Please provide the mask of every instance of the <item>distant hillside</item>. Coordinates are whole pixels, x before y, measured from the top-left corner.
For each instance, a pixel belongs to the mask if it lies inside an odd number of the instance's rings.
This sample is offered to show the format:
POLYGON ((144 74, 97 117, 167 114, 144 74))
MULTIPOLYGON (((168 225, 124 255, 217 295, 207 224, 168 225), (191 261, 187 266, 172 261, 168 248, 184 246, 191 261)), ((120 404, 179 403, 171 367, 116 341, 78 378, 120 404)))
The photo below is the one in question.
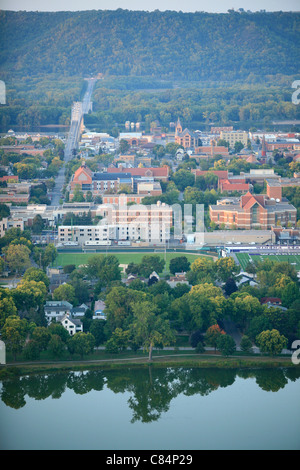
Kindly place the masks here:
POLYGON ((13 73, 25 76, 36 76, 42 74, 54 74, 70 76, 77 76, 99 72, 109 75, 120 76, 147 76, 169 80, 242 80, 252 76, 261 80, 263 76, 280 74, 294 75, 299 73, 300 53, 300 14, 283 12, 243 14, 236 13, 224 14, 165 12, 133 12, 125 10, 110 11, 62 12, 53 13, 35 12, 14 12, 0 11, 0 53, 1 75, 6 76, 13 73))

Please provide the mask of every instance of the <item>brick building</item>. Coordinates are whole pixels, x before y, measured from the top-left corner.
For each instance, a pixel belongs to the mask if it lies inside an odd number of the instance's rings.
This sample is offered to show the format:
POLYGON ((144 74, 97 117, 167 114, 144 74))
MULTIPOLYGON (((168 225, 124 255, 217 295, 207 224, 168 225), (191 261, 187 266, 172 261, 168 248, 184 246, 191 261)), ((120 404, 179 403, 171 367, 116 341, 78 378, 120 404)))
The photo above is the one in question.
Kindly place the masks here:
POLYGON ((254 195, 249 192, 239 198, 232 198, 230 197, 219 200, 216 205, 211 205, 209 209, 211 221, 215 222, 217 225, 224 224, 229 227, 233 225, 240 229, 253 229, 258 228, 266 230, 278 225, 283 226, 290 224, 295 226, 297 214, 296 208, 286 199, 281 197, 281 187, 267 184, 267 194, 254 195))
POLYGON ((183 130, 179 117, 175 128, 175 143, 182 146, 185 149, 195 149, 199 144, 199 137, 197 133, 188 130, 187 128, 183 130))

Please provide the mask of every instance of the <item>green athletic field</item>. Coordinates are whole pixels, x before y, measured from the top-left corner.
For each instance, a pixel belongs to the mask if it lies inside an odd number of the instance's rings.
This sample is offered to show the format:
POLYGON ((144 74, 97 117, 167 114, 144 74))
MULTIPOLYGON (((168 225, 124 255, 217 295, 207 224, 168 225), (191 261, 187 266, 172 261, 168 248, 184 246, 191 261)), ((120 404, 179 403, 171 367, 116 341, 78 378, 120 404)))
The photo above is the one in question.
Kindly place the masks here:
POLYGON ((242 269, 244 270, 251 258, 255 264, 258 261, 263 261, 266 259, 270 259, 274 261, 281 262, 288 262, 294 266, 297 271, 299 271, 300 269, 300 255, 288 255, 286 254, 282 255, 278 254, 258 255, 250 255, 246 253, 236 253, 236 256, 240 264, 242 269))
MULTIPOLYGON (((86 264, 88 259, 96 254, 96 253, 59 253, 55 261, 55 266, 63 266, 73 264, 77 267, 80 265, 86 264)), ((107 254, 111 254, 117 257, 120 264, 129 264, 131 261, 137 264, 141 262, 143 256, 148 255, 157 255, 164 259, 165 259, 165 253, 161 252, 127 252, 129 253, 121 252, 123 253, 115 252, 108 252, 107 254)), ((168 271, 170 260, 176 257, 182 256, 186 256, 188 260, 192 263, 200 255, 182 252, 174 253, 166 252, 166 267, 168 271)), ((99 254, 104 254, 106 253, 98 253, 99 254)))

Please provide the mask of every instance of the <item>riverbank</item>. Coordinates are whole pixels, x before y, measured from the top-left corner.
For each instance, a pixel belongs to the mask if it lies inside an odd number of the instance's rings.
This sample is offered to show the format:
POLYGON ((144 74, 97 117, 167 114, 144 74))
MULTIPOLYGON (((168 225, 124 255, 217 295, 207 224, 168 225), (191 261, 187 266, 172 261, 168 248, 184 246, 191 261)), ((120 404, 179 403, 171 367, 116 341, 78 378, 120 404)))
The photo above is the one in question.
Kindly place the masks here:
POLYGON ((0 380, 11 377, 28 375, 38 373, 53 372, 76 371, 127 368, 134 368, 157 367, 161 368, 170 367, 218 368, 230 369, 245 368, 300 368, 300 365, 293 364, 291 357, 273 356, 232 356, 226 357, 214 354, 174 354, 170 355, 155 356, 152 361, 148 361, 148 357, 132 357, 94 360, 63 361, 24 363, 11 363, 0 366, 0 380))

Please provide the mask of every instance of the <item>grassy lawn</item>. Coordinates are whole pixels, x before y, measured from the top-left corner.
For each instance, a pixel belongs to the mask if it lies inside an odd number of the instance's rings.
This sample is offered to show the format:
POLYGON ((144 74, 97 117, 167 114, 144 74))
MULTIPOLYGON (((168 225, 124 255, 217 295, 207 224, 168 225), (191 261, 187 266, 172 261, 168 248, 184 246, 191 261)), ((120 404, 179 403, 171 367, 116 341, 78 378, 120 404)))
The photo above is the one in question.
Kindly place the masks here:
MULTIPOLYGON (((20 361, 21 358, 17 358, 17 362, 8 360, 6 366, 0 366, 0 377, 4 378, 28 374, 74 370, 109 369, 114 369, 122 367, 149 367, 148 354, 142 351, 127 351, 116 354, 108 354, 104 351, 96 351, 91 356, 85 356, 83 360, 77 355, 66 357, 59 360, 41 355, 40 361, 20 361)), ((213 353, 208 351, 202 354, 198 354, 193 350, 173 350, 171 351, 163 350, 153 351, 153 355, 151 365, 158 367, 192 367, 209 368, 213 367, 222 368, 231 368, 235 369, 239 367, 248 368, 270 368, 285 367, 300 368, 292 363, 290 357, 282 356, 273 357, 264 355, 246 355, 242 353, 236 352, 233 356, 227 357, 222 356, 219 352, 213 353)))
MULTIPOLYGON (((73 264, 77 266, 86 264, 88 259, 96 254, 96 253, 59 253, 55 261, 55 266, 63 266, 73 264)), ((121 253, 117 252, 108 252, 107 254, 112 254, 118 258, 120 264, 128 264, 131 262, 140 263, 144 255, 157 255, 164 259, 165 259, 165 254, 162 252, 125 252, 121 253)), ((201 257, 206 257, 208 256, 182 252, 178 252, 174 253, 166 252, 166 267, 168 271, 170 260, 176 257, 182 256, 186 256, 188 260, 192 263, 196 258, 201 257)), ((99 254, 104 254, 106 253, 97 253, 99 254)))
POLYGON ((242 269, 242 270, 246 270, 245 269, 247 265, 250 260, 250 256, 246 253, 236 253, 236 256, 239 262, 242 269))
POLYGON ((287 262, 294 266, 298 272, 300 269, 300 255, 289 255, 285 254, 283 255, 277 254, 259 255, 250 255, 246 253, 237 253, 236 256, 240 264, 242 269, 244 270, 251 258, 255 263, 256 263, 260 261, 264 261, 266 259, 270 259, 277 262, 287 262))

